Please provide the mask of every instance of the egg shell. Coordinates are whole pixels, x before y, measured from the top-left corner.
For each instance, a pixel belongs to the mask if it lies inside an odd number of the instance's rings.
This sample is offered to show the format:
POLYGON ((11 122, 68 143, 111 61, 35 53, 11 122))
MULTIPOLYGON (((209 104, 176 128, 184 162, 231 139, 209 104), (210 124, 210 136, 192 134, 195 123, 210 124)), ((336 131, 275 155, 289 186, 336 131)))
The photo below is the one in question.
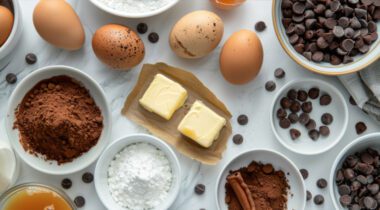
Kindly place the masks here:
POLYGON ((181 18, 174 26, 171 31, 169 40, 171 48, 178 56, 185 58, 191 58, 193 59, 203 57, 207 55, 217 47, 221 40, 224 32, 224 25, 222 20, 219 16, 212 12, 203 10, 193 12, 189 13, 181 18))
POLYGON ((134 31, 129 28, 125 26, 114 24, 109 24, 103 26, 96 31, 93 37, 92 41, 92 45, 94 52, 98 58, 100 60, 112 68, 120 70, 127 70, 139 64, 143 60, 145 53, 145 49, 143 41, 140 38, 134 31))
POLYGON ((14 19, 13 13, 7 8, 2 6, 0 6, 0 46, 2 46, 6 41, 11 33, 13 27, 14 19))
POLYGON ((64 0, 40 0, 34 10, 33 15, 33 22, 36 29, 39 34, 44 40, 57 47, 62 48, 68 50, 76 50, 80 49, 83 45, 85 40, 85 33, 82 25, 80 20, 78 16, 71 6, 64 0))
POLYGON ((227 81, 233 84, 244 84, 249 82, 255 78, 258 74, 261 68, 263 61, 263 50, 261 42, 255 32, 248 30, 241 30, 231 35, 224 45, 221 52, 220 57, 220 69, 222 74, 227 81))

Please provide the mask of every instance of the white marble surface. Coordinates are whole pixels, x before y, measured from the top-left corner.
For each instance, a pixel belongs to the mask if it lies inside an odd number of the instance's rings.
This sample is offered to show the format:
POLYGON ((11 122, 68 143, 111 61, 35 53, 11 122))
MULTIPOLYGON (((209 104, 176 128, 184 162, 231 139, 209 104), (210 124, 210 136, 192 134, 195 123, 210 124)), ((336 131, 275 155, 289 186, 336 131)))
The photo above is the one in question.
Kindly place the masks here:
MULTIPOLYGON (((14 51, 14 57, 12 61, 0 74, 0 118, 4 118, 8 98, 15 86, 7 84, 4 79, 7 73, 12 72, 17 74, 20 80, 34 70, 49 65, 60 64, 72 66, 83 70, 96 79, 102 86, 106 92, 112 109, 113 125, 112 141, 128 134, 145 131, 132 123, 127 119, 119 114, 125 99, 136 81, 141 65, 128 72, 119 72, 110 70, 97 60, 91 48, 91 37, 95 30, 102 25, 108 23, 120 23, 134 28, 140 22, 146 22, 149 26, 149 31, 155 31, 159 33, 161 40, 156 44, 150 44, 147 40, 147 35, 142 36, 147 48, 144 63, 154 63, 160 61, 189 70, 198 76, 229 108, 233 115, 232 123, 234 133, 242 133, 245 138, 244 144, 237 146, 230 141, 221 161, 217 166, 206 166, 178 154, 183 172, 183 183, 181 191, 174 205, 171 209, 176 210, 195 210, 201 208, 211 210, 216 209, 214 194, 216 178, 221 168, 234 157, 244 151, 255 148, 268 148, 281 152, 290 158, 300 168, 309 169, 310 175, 306 182, 307 189, 314 194, 323 194, 326 200, 325 204, 317 207, 312 202, 308 202, 306 210, 322 209, 333 210, 328 189, 321 190, 316 187, 316 180, 322 177, 328 179, 331 165, 338 152, 348 143, 357 138, 354 127, 355 123, 360 120, 366 122, 368 126, 367 133, 378 131, 378 126, 357 108, 349 105, 350 119, 347 132, 341 142, 331 150, 321 155, 313 156, 298 155, 289 151, 280 145, 272 133, 269 118, 270 105, 276 92, 288 81, 299 78, 318 78, 329 82, 341 90, 348 104, 348 95, 336 78, 316 75, 303 69, 291 60, 280 47, 273 30, 271 16, 271 0, 250 0, 243 6, 233 11, 225 12, 214 9, 207 0, 183 0, 176 6, 169 11, 156 17, 139 20, 128 20, 107 14, 99 10, 86 0, 70 0, 86 29, 86 44, 82 50, 75 52, 69 52, 57 49, 44 42, 37 34, 32 23, 32 13, 37 0, 20 0, 23 14, 24 29, 20 45, 14 51), (222 42, 234 31, 244 28, 252 29, 255 23, 260 20, 264 20, 268 26, 267 30, 259 34, 263 44, 265 53, 263 66, 261 72, 255 81, 243 86, 233 86, 224 81, 218 69, 218 58, 220 47, 205 58, 197 60, 186 60, 176 57, 169 49, 167 38, 171 27, 183 14, 198 9, 204 9, 213 10, 221 16, 225 23, 225 35, 222 42), (264 90, 265 81, 274 79, 273 72, 276 67, 283 67, 286 71, 286 78, 282 80, 276 80, 277 88, 275 92, 269 93, 264 90), (27 52, 32 52, 38 55, 38 62, 34 65, 27 65, 24 61, 24 57, 27 52), (236 117, 242 113, 247 114, 250 120, 248 126, 237 126, 236 117), (201 196, 193 194, 193 187, 198 183, 205 183, 207 192, 201 196)), ((101 210, 105 209, 97 197, 93 184, 82 184, 81 179, 82 172, 67 176, 74 181, 74 187, 66 192, 73 198, 78 195, 83 195, 87 202, 84 210, 101 210)), ((19 182, 39 182, 59 186, 63 176, 50 176, 38 172, 23 164, 19 182)), ((93 172, 94 164, 85 170, 93 172)))

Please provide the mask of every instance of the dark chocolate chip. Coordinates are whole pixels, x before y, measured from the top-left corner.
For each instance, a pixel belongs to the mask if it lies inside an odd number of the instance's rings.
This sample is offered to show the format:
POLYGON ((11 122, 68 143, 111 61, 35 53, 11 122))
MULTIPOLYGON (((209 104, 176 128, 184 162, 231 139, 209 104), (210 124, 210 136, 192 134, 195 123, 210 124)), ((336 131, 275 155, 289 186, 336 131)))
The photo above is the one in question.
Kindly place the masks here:
POLYGON ((311 119, 310 119, 308 123, 305 125, 307 129, 307 130, 311 131, 309 130, 314 130, 316 128, 316 124, 315 120, 311 119))
POLYGON ((293 89, 290 89, 287 93, 287 97, 290 99, 295 100, 297 99, 297 91, 293 89))
POLYGON ((377 201, 373 198, 369 196, 365 196, 363 201, 364 205, 367 209, 376 209, 377 205, 378 207, 377 201))
POLYGON ((299 102, 297 101, 293 101, 292 105, 290 107, 291 112, 296 113, 300 111, 301 110, 301 106, 299 102))
POLYGON ((285 109, 281 108, 279 108, 276 113, 276 115, 279 119, 286 118, 287 117, 287 113, 285 109))
POLYGON ((296 129, 290 129, 289 133, 290 132, 291 139, 294 140, 298 139, 301 135, 300 131, 296 129))
POLYGON ((31 64, 35 64, 37 61, 37 57, 36 55, 32 53, 28 53, 25 57, 25 59, 26 63, 31 64))
POLYGON ((314 130, 310 130, 308 133, 309 137, 313 140, 315 141, 318 140, 320 134, 319 133, 317 130, 313 129, 314 130))
POLYGON ((206 188, 204 184, 197 184, 194 189, 194 192, 199 195, 201 195, 205 192, 205 188, 206 188))
POLYGON ((321 117, 321 122, 325 125, 330 125, 333 121, 333 116, 329 113, 324 113, 321 117))
POLYGON ((332 100, 331 96, 327 94, 325 94, 321 96, 320 99, 320 105, 325 106, 330 104, 332 100))
POLYGON ((322 136, 326 137, 329 136, 330 132, 330 129, 326 126, 320 126, 319 129, 319 131, 321 135, 322 136))
POLYGON ((255 26, 255 30, 259 32, 261 32, 265 30, 266 29, 266 25, 264 21, 260 21, 256 23, 255 26))
POLYGON ((72 181, 70 179, 66 178, 62 180, 61 183, 62 188, 66 189, 70 189, 72 186, 72 181))
POLYGON ((276 88, 276 83, 273 81, 269 81, 265 83, 265 89, 270 92, 274 91, 276 88))
POLYGON ((308 91, 308 95, 311 99, 315 99, 319 97, 320 90, 318 89, 320 88, 314 88, 316 87, 312 88, 308 91))
POLYGON ((152 43, 157 43, 159 40, 159 35, 155 32, 153 32, 148 35, 148 40, 152 43))
POLYGON ((315 51, 317 52, 313 53, 311 59, 315 62, 320 62, 322 61, 324 57, 324 53, 320 51, 315 51))
POLYGON ((355 42, 351 39, 346 39, 342 41, 341 45, 342 49, 348 52, 352 50, 354 47, 355 42))
POLYGON ((338 187, 338 191, 341 196, 344 195, 349 195, 351 193, 351 189, 347 184, 343 184, 338 187))
POLYGON ((87 172, 83 174, 82 177, 82 181, 85 183, 89 183, 93 182, 94 178, 93 174, 89 172, 87 172))
POLYGON ((301 107, 303 111, 303 112, 308 113, 310 113, 312 111, 313 107, 311 102, 309 100, 308 102, 304 102, 301 106, 301 107))
POLYGON ((308 178, 309 174, 308 170, 306 169, 300 169, 300 172, 304 180, 306 180, 308 178))
POLYGON ((298 100, 303 102, 307 100, 308 96, 307 92, 303 90, 299 90, 297 93, 297 98, 298 100))
POLYGON ((297 123, 299 118, 297 114, 295 113, 290 113, 288 116, 289 121, 293 124, 297 123))
POLYGON ((290 120, 286 118, 283 118, 279 120, 279 124, 281 128, 285 129, 289 128, 291 124, 290 120))
POLYGON ((304 113, 300 114, 299 118, 299 122, 303 125, 306 125, 310 120, 310 118, 308 114, 307 113, 304 113))
POLYGON ((233 142, 238 145, 242 144, 243 140, 243 136, 241 134, 237 134, 233 136, 233 142))
POLYGON ((341 206, 347 207, 351 204, 352 200, 352 197, 348 195, 345 195, 341 196, 339 200, 341 201, 339 202, 343 205, 341 206))
POLYGON ((316 184, 317 184, 318 187, 322 189, 327 187, 327 180, 322 178, 320 179, 318 179, 316 184))
POLYGON ((356 132, 358 135, 359 135, 365 132, 367 128, 366 124, 363 122, 358 122, 358 124, 357 122, 355 126, 356 132))
POLYGON ((282 108, 286 109, 290 108, 290 107, 292 104, 293 103, 289 98, 285 97, 281 99, 280 104, 282 108))
POLYGON ((277 68, 274 73, 274 76, 279 79, 286 77, 285 76, 285 71, 281 68, 277 68))
POLYGON ((324 202, 324 197, 321 195, 319 194, 315 196, 314 199, 314 203, 317 205, 322 205, 324 202))
POLYGON ((148 25, 145 23, 139 23, 137 26, 137 32, 141 34, 145 34, 148 30, 148 25))
POLYGON ((74 200, 75 205, 79 208, 83 207, 85 204, 85 198, 82 196, 77 196, 74 200))
POLYGON ((292 7, 292 11, 296 14, 301 15, 304 13, 305 9, 305 4, 302 2, 298 1, 294 3, 292 7))
POLYGON ((17 81, 17 76, 16 75, 12 73, 8 73, 6 76, 6 79, 7 83, 11 84, 15 84, 17 81))
POLYGON ((306 191, 306 200, 308 201, 312 199, 312 195, 310 191, 306 191))
POLYGON ((339 26, 334 26, 333 29, 333 31, 332 31, 335 37, 340 38, 344 36, 345 34, 343 27, 339 26))
POLYGON ((237 122, 241 125, 246 125, 248 122, 248 116, 243 114, 241 115, 239 115, 237 119, 237 122))
POLYGON ((352 170, 354 169, 348 168, 344 170, 343 174, 345 178, 345 179, 349 180, 353 180, 351 179, 355 178, 355 172, 352 170))

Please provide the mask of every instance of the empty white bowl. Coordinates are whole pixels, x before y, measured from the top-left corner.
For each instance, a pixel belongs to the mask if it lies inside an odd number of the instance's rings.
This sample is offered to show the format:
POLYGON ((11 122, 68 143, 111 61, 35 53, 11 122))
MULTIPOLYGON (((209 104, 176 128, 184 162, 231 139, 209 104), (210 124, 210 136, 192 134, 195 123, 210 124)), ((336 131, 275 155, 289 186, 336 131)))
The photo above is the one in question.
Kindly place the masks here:
POLYGON ((225 202, 225 189, 226 179, 230 171, 239 169, 239 168, 248 166, 253 160, 257 162, 261 162, 265 164, 269 163, 272 164, 275 170, 282 170, 285 174, 288 181, 290 188, 288 194, 287 210, 288 209, 304 210, 306 203, 306 191, 303 179, 298 169, 294 163, 289 159, 283 155, 277 152, 271 150, 263 149, 255 149, 243 153, 232 159, 222 170, 218 176, 216 185, 215 194, 216 201, 217 205, 217 209, 222 210, 226 210, 229 208, 225 202))
MULTIPOLYGON (((316 63, 307 59, 302 55, 295 51, 293 47, 290 43, 288 38, 285 32, 285 29, 282 23, 282 17, 281 4, 282 0, 272 0, 272 16, 274 28, 278 39, 282 47, 291 58, 300 65, 309 70, 320 74, 329 75, 342 75, 352 73, 361 70, 374 62, 380 58, 380 38, 376 40, 376 42, 372 44, 370 50, 366 54, 362 55, 355 56, 353 62, 347 64, 333 65, 329 63, 324 62, 320 63, 316 63)), ((377 32, 380 33, 380 23, 378 20, 377 25, 377 32)))
POLYGON ((123 11, 117 10, 106 5, 98 0, 90 0, 95 6, 104 11, 110 14, 115 15, 120 17, 133 18, 144 18, 149 17, 160 14, 168 10, 178 3, 181 0, 173 0, 164 6, 156 10, 151 11, 147 11, 143 13, 129 13, 125 11, 123 11))
POLYGON ((111 130, 111 115, 105 94, 100 85, 93 79, 90 76, 79 70, 68 66, 48 66, 31 73, 19 83, 13 92, 9 100, 6 121, 6 130, 8 135, 9 141, 16 153, 20 156, 23 161, 33 168, 47 174, 58 175, 70 174, 81 170, 88 166, 96 160, 104 149, 108 144, 111 130), (47 161, 40 157, 37 157, 25 151, 19 140, 19 131, 13 128, 15 120, 15 111, 28 91, 32 89, 36 84, 42 80, 60 75, 65 75, 74 78, 79 82, 87 89, 97 105, 100 109, 103 116, 103 130, 97 144, 86 153, 75 159, 71 162, 58 165, 56 161, 47 161))
MULTIPOLYGON (((277 94, 272 105, 272 110, 270 114, 270 118, 272 129, 276 137, 281 144, 288 149, 296 153, 307 155, 316 155, 327 151, 336 145, 342 138, 346 130, 348 123, 348 108, 343 96, 335 87, 326 82, 315 79, 306 79, 302 80, 295 80, 290 82, 283 86, 277 94), (316 130, 322 125, 321 120, 322 114, 327 113, 332 114, 333 118, 332 124, 328 126, 330 130, 330 135, 327 137, 320 136, 318 140, 314 141, 308 136, 308 132, 306 128, 298 122, 295 124, 291 124, 290 128, 284 129, 279 126, 279 121, 276 114, 277 110, 281 107, 280 102, 281 98, 287 95, 287 92, 291 89, 299 90, 301 89, 307 91, 313 87, 318 87, 320 90, 320 96, 324 93, 328 93, 332 98, 332 103, 326 106, 321 106, 319 103, 319 98, 312 100, 308 97, 308 101, 312 101, 313 109, 309 114, 311 119, 315 120, 317 125, 316 130), (289 133, 291 128, 295 128, 301 132, 301 136, 297 140, 292 140, 289 133)), ((288 109, 287 111, 288 115, 290 112, 288 109)), ((302 113, 302 110, 298 113, 298 114, 302 113)))
POLYGON ((340 169, 342 165, 347 156, 351 155, 357 152, 363 151, 364 149, 369 148, 369 147, 377 150, 380 151, 380 133, 371 133, 373 134, 368 134, 360 137, 356 139, 349 144, 341 150, 341 151, 337 156, 335 160, 331 169, 330 176, 330 183, 331 183, 329 187, 331 198, 333 202, 335 209, 345 209, 340 203, 339 198, 340 196, 338 192, 338 188, 335 181, 336 179, 336 174, 339 167, 340 169))
POLYGON ((167 144, 161 140, 153 136, 145 134, 136 134, 123 137, 110 144, 100 157, 97 163, 94 175, 95 179, 95 185, 96 191, 99 197, 102 202, 108 209, 117 210, 126 210, 115 202, 110 192, 108 184, 108 169, 111 161, 114 159, 115 155, 129 145, 136 143, 148 143, 156 147, 165 153, 167 157, 171 164, 173 178, 170 190, 169 189, 168 196, 164 202, 152 210, 166 210, 172 205, 176 198, 179 193, 180 188, 181 184, 181 171, 178 159, 171 147, 167 144))

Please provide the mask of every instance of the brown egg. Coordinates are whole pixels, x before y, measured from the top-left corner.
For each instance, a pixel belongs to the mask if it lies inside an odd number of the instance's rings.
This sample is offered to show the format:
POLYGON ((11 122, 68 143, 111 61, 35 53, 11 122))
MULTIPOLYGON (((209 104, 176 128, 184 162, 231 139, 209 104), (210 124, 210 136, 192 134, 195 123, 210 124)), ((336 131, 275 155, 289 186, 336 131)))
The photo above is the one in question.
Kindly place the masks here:
POLYGON ((78 50, 83 46, 85 38, 85 33, 82 25, 78 16, 70 5, 64 0, 40 0, 40 1, 35 8, 33 14, 33 22, 36 29, 39 34, 44 40, 57 47, 69 50, 78 50))
POLYGON ((143 60, 145 53, 145 49, 143 41, 140 38, 134 31, 129 28, 125 26, 113 24, 109 24, 103 26, 96 31, 93 37, 92 42, 92 46, 95 53, 99 60, 111 67, 115 69, 123 70, 127 70, 139 64, 143 60))
POLYGON ((259 72, 263 62, 263 50, 260 39, 258 37, 255 32, 247 30, 241 30, 236 32, 227 40, 222 49, 220 56, 220 69, 222 74, 227 81, 233 84, 244 84, 249 82, 255 78, 259 72))
POLYGON ((1 6, 0 7, 0 46, 2 46, 6 41, 11 33, 13 27, 14 17, 12 13, 8 8, 1 6))

